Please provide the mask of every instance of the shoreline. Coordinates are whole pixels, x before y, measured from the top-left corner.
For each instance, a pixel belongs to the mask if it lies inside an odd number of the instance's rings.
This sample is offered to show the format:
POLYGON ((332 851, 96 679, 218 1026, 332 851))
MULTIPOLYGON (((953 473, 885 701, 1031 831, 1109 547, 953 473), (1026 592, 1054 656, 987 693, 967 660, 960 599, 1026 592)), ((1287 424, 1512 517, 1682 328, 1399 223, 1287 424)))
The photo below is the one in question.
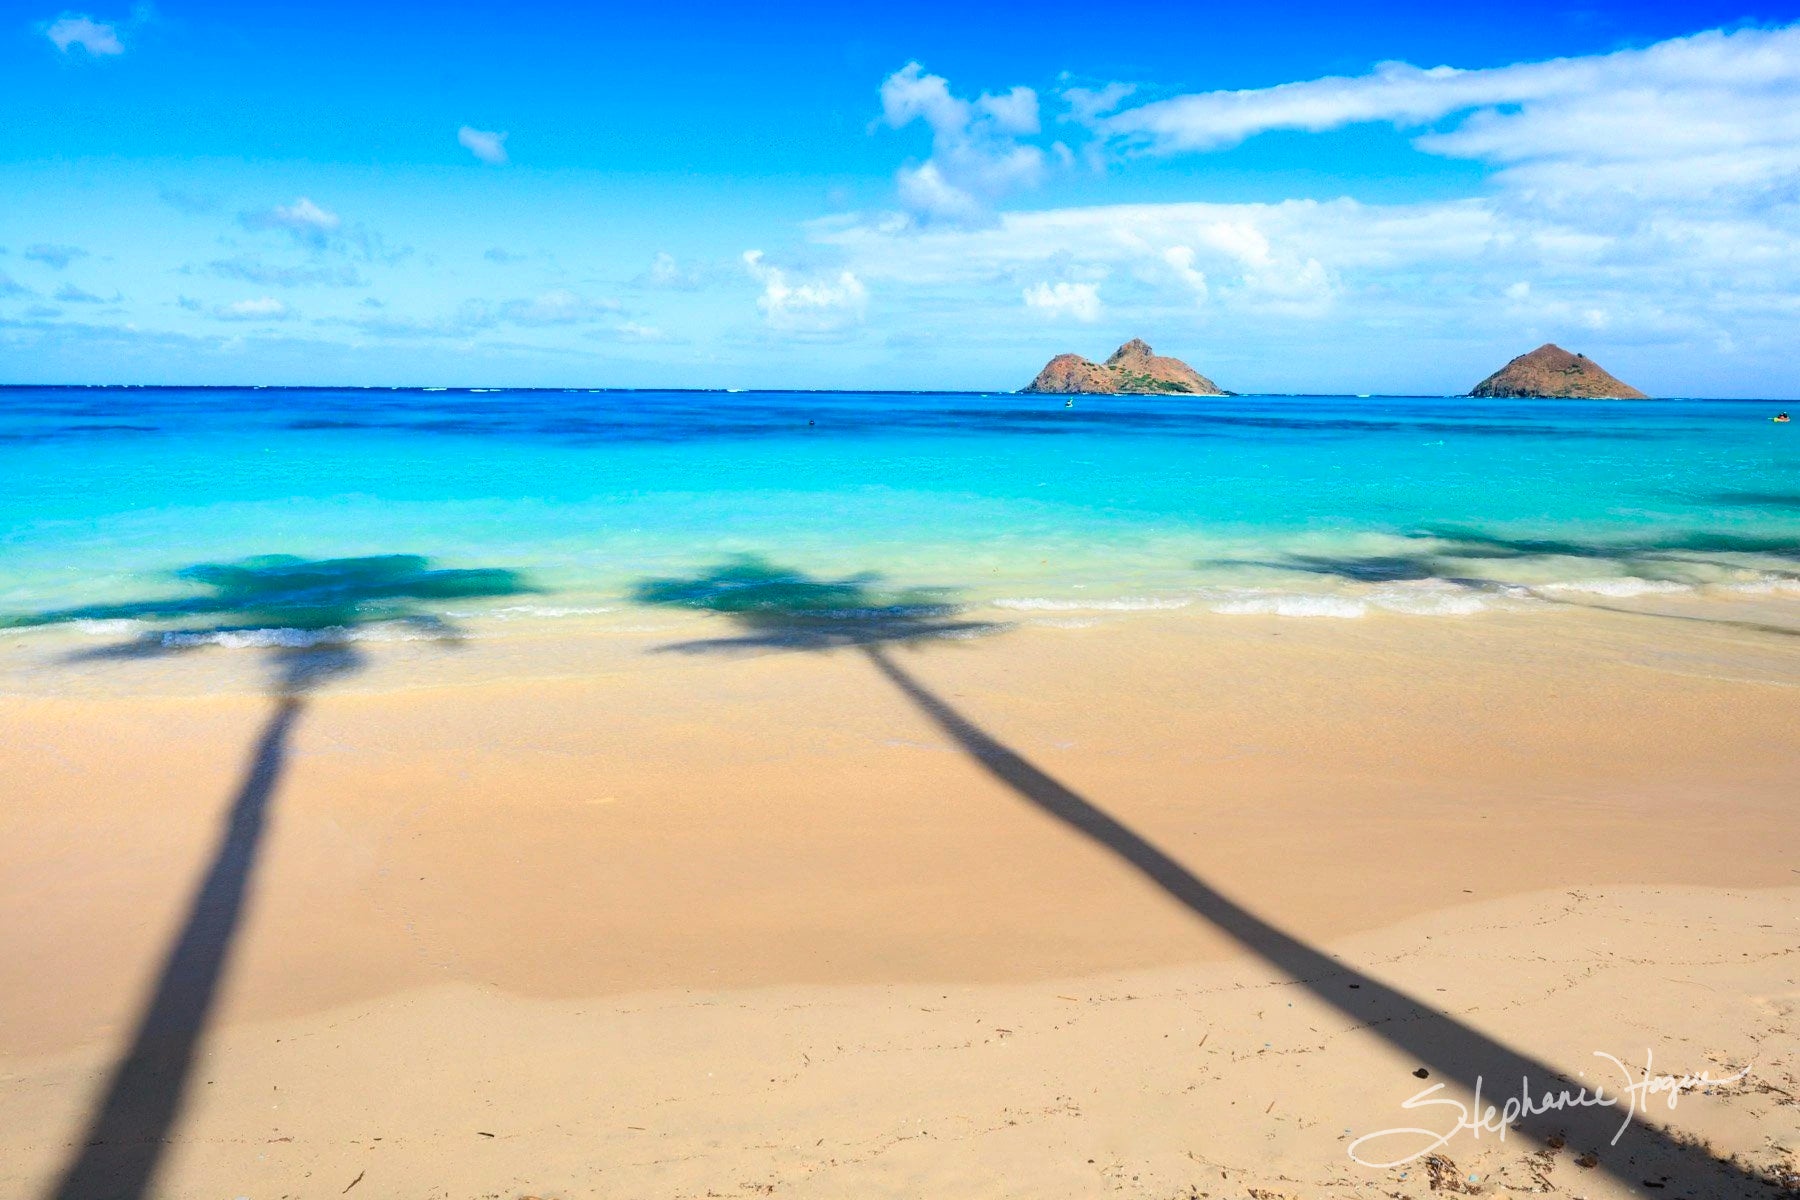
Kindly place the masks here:
MULTIPOLYGON (((372 670, 335 684, 350 690, 447 686, 455 681, 548 678, 580 674, 570 663, 601 663, 614 670, 732 632, 731 622, 703 609, 645 605, 611 593, 568 597, 565 604, 514 604, 445 611, 445 627, 379 620, 352 628, 203 628, 190 632, 155 622, 98 619, 0 629, 0 697, 260 694, 268 684, 261 662, 270 653, 340 645, 368 654, 372 670)), ((1648 652, 1658 644, 1715 646, 1750 637, 1777 649, 1786 637, 1800 638, 1800 578, 1773 577, 1753 583, 1673 586, 1637 579, 1547 584, 1487 593, 1434 580, 1309 591, 1205 587, 1145 595, 1012 597, 948 604, 941 615, 967 627, 930 634, 929 642, 992 642, 1014 636, 1259 638, 1272 631, 1342 627, 1352 639, 1370 627, 1414 627, 1427 644, 1440 638, 1436 626, 1467 626, 1451 640, 1495 636, 1600 637, 1648 652)), ((1800 680, 1787 654, 1757 655, 1767 677, 1800 680)), ((807 652, 804 633, 786 647, 778 637, 763 640, 756 653, 807 652)), ((873 614, 852 609, 841 615, 846 637, 873 614)), ((937 619, 929 604, 919 614, 937 619)))

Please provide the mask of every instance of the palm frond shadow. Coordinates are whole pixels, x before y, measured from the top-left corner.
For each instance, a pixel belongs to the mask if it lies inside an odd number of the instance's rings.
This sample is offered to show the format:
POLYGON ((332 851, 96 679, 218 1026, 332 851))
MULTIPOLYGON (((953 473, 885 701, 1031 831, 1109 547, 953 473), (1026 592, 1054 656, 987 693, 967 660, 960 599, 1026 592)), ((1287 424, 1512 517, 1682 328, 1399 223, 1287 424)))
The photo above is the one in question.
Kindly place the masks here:
MULTIPOLYGON (((986 773, 1037 811, 1106 853, 1193 915, 1226 935, 1364 1030, 1464 1089, 1504 1100, 1524 1087, 1534 1098, 1594 1087, 1491 1037, 1414 995, 1365 973, 1269 922, 1207 883, 1154 843, 981 728, 896 661, 889 648, 928 636, 909 620, 900 622, 892 638, 880 636, 880 617, 863 636, 813 638, 820 602, 837 612, 882 612, 888 605, 871 587, 872 576, 826 582, 758 560, 739 560, 686 580, 646 580, 636 591, 640 602, 702 609, 725 616, 745 628, 745 636, 684 643, 676 648, 689 652, 729 651, 746 645, 855 650, 986 773), (756 578, 779 583, 779 590, 734 592, 734 579, 754 588, 756 578), (800 601, 792 610, 783 603, 784 595, 800 601)), ((1638 1120, 1614 1140, 1621 1121, 1617 1109, 1589 1107, 1527 1114, 1514 1129, 1544 1144, 1558 1138, 1598 1156, 1598 1168, 1633 1189, 1644 1183, 1712 1197, 1765 1195, 1780 1181, 1731 1160, 1721 1159, 1693 1141, 1638 1120)), ((930 621, 956 628, 955 607, 944 593, 930 621)))
MULTIPOLYGON (((1445 528, 1413 535, 1421 547, 1414 552, 1367 555, 1287 554, 1261 559, 1214 559, 1199 563, 1199 567, 1238 566, 1321 576, 1367 584, 1414 582, 1435 579, 1472 592, 1521 595, 1546 603, 1610 612, 1654 621, 1673 621, 1730 628, 1785 637, 1800 637, 1800 628, 1726 616, 1709 616, 1634 608, 1478 574, 1480 563, 1552 558, 1571 558, 1612 564, 1639 578, 1680 583, 1683 571, 1696 566, 1729 567, 1740 565, 1706 556, 1739 552, 1800 561, 1800 541, 1789 538, 1696 532, 1667 534, 1610 542, 1555 538, 1514 538, 1460 528, 1445 528)), ((1777 579, 1800 580, 1800 570, 1765 571, 1777 579)))
POLYGON ((738 555, 695 577, 643 579, 632 588, 631 596, 639 604, 697 610, 728 616, 741 632, 734 636, 674 643, 662 649, 683 653, 758 650, 821 651, 883 644, 910 643, 972 636, 1000 630, 1000 623, 962 619, 959 607, 943 589, 880 590, 880 577, 869 573, 830 581, 778 566, 757 555, 738 555))
POLYGON ((178 577, 209 589, 123 603, 52 610, 0 620, 0 627, 51 626, 79 621, 128 619, 152 625, 135 638, 70 655, 70 660, 95 661, 155 658, 193 653, 229 634, 265 647, 274 709, 256 741, 210 858, 133 1029, 130 1041, 106 1080, 49 1200, 140 1200, 149 1193, 180 1116, 200 1046, 241 928, 245 905, 258 864, 268 813, 288 759, 290 737, 315 689, 364 667, 364 656, 352 642, 357 630, 373 625, 401 623, 449 645, 461 637, 454 624, 420 609, 423 602, 511 595, 533 590, 512 570, 441 570, 419 555, 387 555, 364 558, 317 560, 278 556, 186 568, 178 577))

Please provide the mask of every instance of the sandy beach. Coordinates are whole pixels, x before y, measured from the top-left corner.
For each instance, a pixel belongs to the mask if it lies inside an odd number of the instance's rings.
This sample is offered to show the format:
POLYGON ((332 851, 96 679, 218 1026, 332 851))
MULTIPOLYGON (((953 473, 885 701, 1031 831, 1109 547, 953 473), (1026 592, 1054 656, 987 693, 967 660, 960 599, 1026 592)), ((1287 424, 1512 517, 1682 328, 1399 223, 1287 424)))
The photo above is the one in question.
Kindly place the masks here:
MULTIPOLYGON (((192 1014, 163 974, 202 880, 217 878, 221 822, 253 800, 260 821, 225 953, 163 1145, 89 1148, 90 1171, 154 1171, 154 1195, 704 1196, 708 1195, 1413 1196, 1437 1190, 1596 1196, 1766 1194, 1800 1166, 1793 1028, 1800 907, 1794 706, 1800 647, 1768 613, 1637 604, 1639 610, 1346 621, 1142 614, 1085 628, 1026 621, 983 637, 786 652, 713 646, 730 622, 678 614, 634 627, 547 622, 461 643, 364 643, 358 668, 272 700, 263 652, 219 649, 56 674, 47 642, 8 641, 0 755, 11 767, 0 852, 0 1192, 47 1196, 83 1150, 116 1060, 174 1035, 140 1028, 145 1010, 192 1014), (1742 1078, 1653 1098, 1615 1146, 1618 1106, 1530 1117, 1504 1139, 1464 1131, 1397 1167, 1361 1136, 1451 1119, 1401 1107, 1423 1088, 1516 1095, 1521 1073, 1612 1084, 1620 1074, 1601 1051, 1640 1073, 1742 1078)), ((168 1091, 166 1070, 126 1088, 168 1091)))

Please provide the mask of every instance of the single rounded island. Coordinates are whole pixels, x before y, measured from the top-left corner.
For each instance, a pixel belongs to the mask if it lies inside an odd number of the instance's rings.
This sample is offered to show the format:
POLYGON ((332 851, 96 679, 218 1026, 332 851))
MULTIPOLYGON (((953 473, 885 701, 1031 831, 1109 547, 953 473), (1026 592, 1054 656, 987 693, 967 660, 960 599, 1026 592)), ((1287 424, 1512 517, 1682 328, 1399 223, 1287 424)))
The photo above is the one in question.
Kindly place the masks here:
POLYGON ((1648 399, 1645 393, 1621 381, 1582 354, 1573 354, 1554 344, 1547 344, 1518 357, 1474 387, 1469 394, 1473 397, 1492 398, 1599 399, 1648 399))

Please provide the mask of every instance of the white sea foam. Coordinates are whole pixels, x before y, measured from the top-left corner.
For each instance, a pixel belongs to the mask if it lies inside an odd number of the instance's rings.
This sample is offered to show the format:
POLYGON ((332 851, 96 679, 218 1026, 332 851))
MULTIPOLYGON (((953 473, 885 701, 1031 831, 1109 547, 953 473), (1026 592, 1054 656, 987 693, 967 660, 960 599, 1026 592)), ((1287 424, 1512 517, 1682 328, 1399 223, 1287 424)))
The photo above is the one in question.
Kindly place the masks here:
POLYGON ((1417 616, 1466 616, 1484 611, 1491 606, 1486 599, 1476 593, 1465 593, 1460 595, 1428 594, 1384 594, 1371 597, 1371 602, 1383 610, 1417 616))
POLYGON ((1004 626, 987 626, 976 625, 965 628, 952 628, 940 633, 932 634, 933 637, 951 640, 974 640, 1002 632, 1004 626))
MULTIPOLYGON (((1208 587, 1191 596, 1127 597, 1108 600, 1076 600, 1029 597, 1004 598, 991 602, 994 608, 1036 613, 1077 614, 1179 610, 1198 603, 1211 612, 1230 615, 1357 618, 1376 610, 1420 616, 1459 616, 1476 614, 1502 603, 1529 602, 1529 592, 1521 587, 1503 587, 1491 592, 1479 591, 1447 580, 1399 582, 1349 594, 1304 593, 1247 588, 1208 587)), ((1034 624, 1052 624, 1047 619, 1034 624)))
POLYGON ((1466 616, 1484 611, 1507 598, 1526 595, 1522 589, 1509 589, 1496 593, 1479 591, 1442 580, 1427 580, 1414 583, 1396 583, 1377 588, 1368 598, 1370 603, 1386 611, 1423 616, 1466 616))
POLYGON ((485 616, 503 619, 534 618, 553 618, 604 614, 618 611, 618 606, 565 606, 543 605, 513 605, 483 612, 458 613, 451 615, 477 619, 485 616))
POLYGON ((1271 615, 1289 617, 1321 617, 1347 619, 1363 617, 1369 612, 1369 605, 1361 600, 1337 596, 1295 593, 1266 593, 1216 601, 1208 606, 1215 613, 1230 615, 1271 615))
POLYGON ((110 637, 133 634, 141 628, 139 622, 129 619, 109 619, 107 620, 78 620, 71 623, 72 627, 82 634, 110 637))
POLYGON ((183 632, 175 631, 162 633, 157 640, 167 647, 190 647, 211 645, 234 649, 257 648, 302 648, 348 642, 403 642, 440 639, 443 635, 440 631, 406 625, 391 624, 364 628, 330 627, 321 629, 271 628, 183 632))
POLYGON ((347 629, 303 630, 287 628, 196 632, 170 632, 160 635, 159 641, 167 647, 186 647, 213 645, 234 649, 253 648, 300 648, 351 640, 352 632, 347 629))
POLYGON ((1780 594, 1800 594, 1800 578, 1788 576, 1764 576, 1758 579, 1714 585, 1718 590, 1741 594, 1759 595, 1780 594))
POLYGON ((1618 598, 1692 591, 1691 585, 1665 580, 1653 580, 1630 576, 1538 584, 1534 590, 1554 594, 1590 594, 1618 598))
POLYGON ((1189 607, 1194 601, 1188 597, 1127 597, 1110 600, 1062 600, 1034 597, 998 599, 992 602, 993 607, 1021 611, 1079 612, 1134 611, 1163 611, 1189 607))

